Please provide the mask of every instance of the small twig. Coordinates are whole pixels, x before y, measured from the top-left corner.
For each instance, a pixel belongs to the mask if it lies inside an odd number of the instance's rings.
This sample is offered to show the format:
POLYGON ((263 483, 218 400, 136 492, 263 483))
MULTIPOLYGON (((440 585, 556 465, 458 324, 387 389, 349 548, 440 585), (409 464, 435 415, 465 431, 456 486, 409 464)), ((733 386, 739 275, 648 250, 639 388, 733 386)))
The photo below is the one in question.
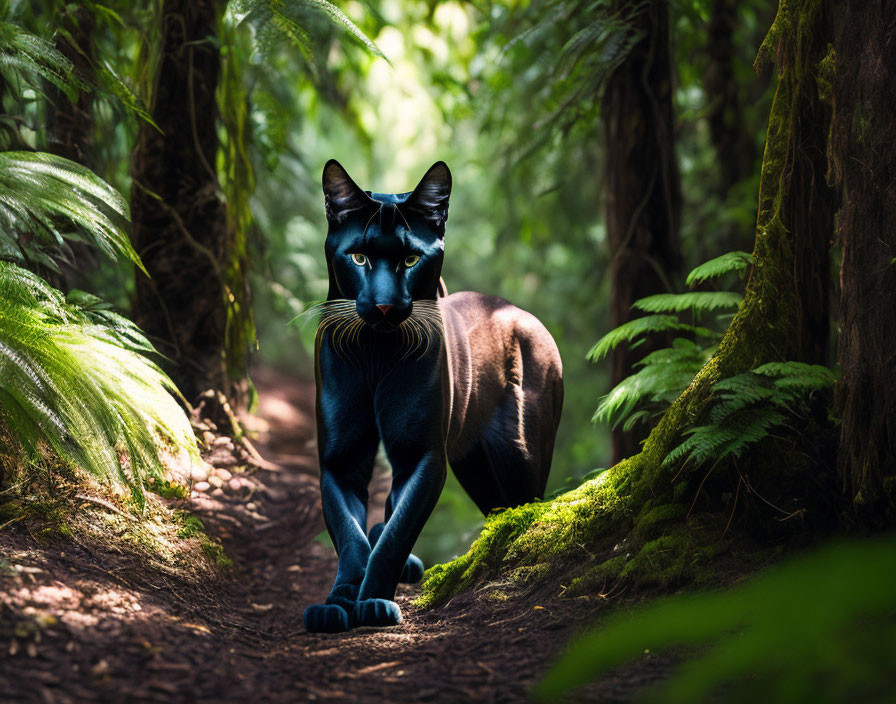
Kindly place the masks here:
POLYGON ((1 530, 13 523, 14 523, 21 520, 25 518, 25 517, 24 513, 23 515, 19 516, 8 521, 2 524, 0 524, 0 530, 1 530))
POLYGON ((134 518, 116 507, 106 500, 101 499, 82 494, 76 494, 76 498, 86 502, 90 502, 103 507, 129 520, 134 520, 134 518))
POLYGON ((729 518, 724 531, 719 540, 723 540, 731 524, 736 507, 738 502, 739 492, 740 487, 742 483, 742 480, 739 475, 739 480, 737 486, 734 502, 729 518))
POLYGON ((691 514, 704 484, 717 465, 718 465, 722 458, 719 458, 712 466, 703 478, 698 488, 691 505, 686 516, 686 520, 691 514))

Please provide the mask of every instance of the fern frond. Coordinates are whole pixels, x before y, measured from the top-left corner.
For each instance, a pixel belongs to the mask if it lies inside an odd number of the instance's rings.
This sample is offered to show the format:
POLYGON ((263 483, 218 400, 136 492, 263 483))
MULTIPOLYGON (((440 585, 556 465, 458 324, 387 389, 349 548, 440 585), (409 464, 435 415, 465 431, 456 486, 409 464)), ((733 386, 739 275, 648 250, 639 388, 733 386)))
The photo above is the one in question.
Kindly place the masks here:
POLYGON ((771 430, 786 423, 788 418, 805 411, 806 397, 813 392, 831 387, 836 382, 836 374, 826 367, 795 362, 765 364, 753 370, 721 380, 713 386, 714 400, 705 415, 707 423, 687 431, 690 436, 667 454, 663 464, 670 465, 684 459, 699 464, 728 457, 738 457, 753 445, 768 436, 771 430))
POLYGON ((26 261, 42 251, 52 250, 60 245, 65 237, 75 236, 63 228, 64 224, 72 224, 80 228, 92 244, 113 259, 126 259, 146 272, 129 239, 129 209, 126 201, 119 193, 88 169, 74 162, 54 155, 39 152, 9 151, 0 153, 0 247, 5 251, 18 251, 26 261), (26 241, 16 236, 25 234, 37 237, 36 241, 30 238, 26 241))
POLYGON ((649 313, 681 312, 691 310, 698 312, 735 308, 740 304, 742 297, 739 293, 723 291, 717 292, 691 292, 680 294, 657 294, 640 299, 634 302, 632 307, 649 313))
POLYGON ((29 33, 10 22, 0 21, 0 67, 12 68, 31 87, 38 91, 42 89, 41 78, 65 92, 84 90, 88 87, 76 74, 73 63, 53 46, 51 42, 29 33))
POLYGON ((125 326, 133 345, 124 344, 120 331, 92 321, 84 311, 65 302, 61 293, 41 282, 40 278, 9 262, 0 262, 0 415, 20 446, 37 459, 45 446, 51 448, 60 458, 98 477, 129 486, 138 502, 142 500, 144 478, 161 475, 160 445, 166 443, 198 460, 195 438, 188 419, 172 394, 178 394, 172 382, 152 360, 134 349, 151 350, 151 346, 133 325, 125 326))
POLYGON ((752 255, 742 251, 732 251, 703 263, 692 270, 687 276, 686 283, 689 286, 700 283, 708 279, 716 278, 733 271, 742 271, 753 263, 752 255))
POLYGON ((788 389, 794 388, 798 389, 813 390, 828 388, 834 385, 837 380, 837 374, 829 368, 821 365, 813 365, 792 361, 790 362, 776 362, 765 364, 753 370, 757 374, 769 377, 777 377, 774 383, 777 388, 788 389))
POLYGON ((587 353, 587 358, 592 361, 598 361, 611 351, 624 342, 630 342, 650 332, 657 332, 671 330, 692 330, 691 326, 681 323, 676 316, 668 315, 650 315, 633 319, 615 328, 603 336, 587 353))
POLYGON ((154 122, 144 102, 115 70, 111 63, 104 61, 95 66, 97 80, 101 94, 114 97, 120 105, 157 129, 158 125, 154 122))
POLYGON ((606 422, 616 426, 630 417, 636 405, 645 401, 656 403, 669 403, 679 396, 688 385, 705 362, 705 350, 689 340, 678 338, 671 348, 666 348, 653 352, 638 363, 641 368, 638 372, 623 379, 610 393, 600 399, 598 406, 592 418, 592 422, 606 422))
POLYGON ((245 17, 240 21, 253 23, 257 29, 266 25, 273 25, 297 47, 307 55, 312 41, 312 34, 296 19, 298 9, 309 9, 324 14, 332 22, 346 31, 372 54, 389 61, 376 44, 342 11, 328 0, 233 0, 231 6, 234 12, 245 17))

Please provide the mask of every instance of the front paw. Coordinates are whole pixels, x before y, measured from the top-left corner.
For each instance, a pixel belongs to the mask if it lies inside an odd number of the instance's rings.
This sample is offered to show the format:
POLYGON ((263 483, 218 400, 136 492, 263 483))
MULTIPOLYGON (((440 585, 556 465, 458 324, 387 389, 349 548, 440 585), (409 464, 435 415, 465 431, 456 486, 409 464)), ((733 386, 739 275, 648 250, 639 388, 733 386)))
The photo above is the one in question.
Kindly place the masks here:
POLYGON ((402 614, 399 606, 393 601, 375 598, 356 601, 351 614, 351 627, 385 627, 397 625, 402 621, 402 614))
POLYGON ((332 604, 313 605, 306 608, 303 618, 304 624, 307 630, 314 633, 339 633, 349 630, 349 612, 340 606, 332 604))
POLYGON ((326 601, 326 605, 334 605, 342 607, 347 613, 351 613, 358 596, 360 586, 351 584, 341 584, 333 587, 326 601))

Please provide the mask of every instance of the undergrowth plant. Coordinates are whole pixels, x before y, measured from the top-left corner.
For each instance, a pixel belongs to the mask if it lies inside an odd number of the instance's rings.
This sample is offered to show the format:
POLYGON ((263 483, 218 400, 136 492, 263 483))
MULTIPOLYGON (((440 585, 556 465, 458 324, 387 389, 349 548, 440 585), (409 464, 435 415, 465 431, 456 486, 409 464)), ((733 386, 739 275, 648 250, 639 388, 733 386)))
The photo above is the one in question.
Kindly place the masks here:
MULTIPOLYGON (((136 326, 92 295, 73 290, 67 297, 34 271, 59 271, 58 260, 70 257, 66 239, 87 242, 114 260, 144 269, 129 240, 129 206, 118 192, 85 167, 55 155, 2 148, 17 141, 7 128, 18 121, 4 114, 6 129, 0 150, 0 417, 2 454, 16 469, 32 464, 53 464, 57 459, 129 489, 137 504, 142 506, 147 478, 162 476, 162 456, 166 449, 198 460, 196 440, 186 414, 176 400, 177 389, 152 358, 156 351, 136 326)), ((0 16, 0 68, 6 85, 12 82, 32 83, 37 91, 43 79, 75 93, 87 86, 74 72, 70 63, 47 42, 27 33, 0 16)))
MULTIPOLYGON (((597 361, 621 344, 641 345, 650 333, 670 331, 682 334, 668 347, 653 351, 637 363, 638 371, 620 382, 610 393, 601 399, 592 419, 629 429, 639 422, 649 422, 659 417, 686 388, 700 369, 715 352, 724 332, 697 324, 701 317, 711 313, 736 309, 742 299, 739 293, 727 291, 693 291, 685 293, 653 295, 636 301, 632 307, 651 314, 630 321, 607 333, 589 352, 589 358, 597 361), (684 312, 690 314, 690 320, 681 319, 684 312)), ((713 386, 713 398, 702 418, 703 423, 685 430, 686 438, 666 455, 663 464, 672 465, 682 462, 698 465, 741 456, 745 450, 771 434, 774 429, 790 422, 795 416, 809 412, 808 403, 813 394, 832 388, 836 380, 836 373, 827 367, 789 361, 764 364, 750 371, 721 380, 713 386)), ((743 273, 753 258, 745 252, 730 252, 698 266, 687 277, 687 285, 695 285, 734 272, 743 273)))
MULTIPOLYGON (((657 419, 691 382, 698 371, 715 352, 724 332, 724 328, 699 325, 701 318, 713 313, 734 311, 742 299, 741 294, 729 291, 693 291, 679 294, 659 294, 640 299, 633 304, 634 309, 650 313, 645 316, 634 318, 604 335, 588 353, 588 358, 596 363, 621 344, 628 344, 633 348, 643 344, 651 333, 672 332, 677 334, 671 346, 652 352, 636 363, 637 372, 624 379, 608 394, 601 398, 592 420, 622 427, 627 431, 640 422, 649 424, 657 419)), ((742 275, 753 258, 746 252, 729 252, 697 267, 687 276, 686 284, 691 286, 735 272, 742 275)), ((718 316, 726 320, 730 315, 718 316)))
POLYGON ((791 362, 769 363, 718 382, 713 386, 714 399, 704 417, 706 422, 685 431, 686 439, 670 451, 663 463, 669 466, 683 461, 700 465, 712 460, 716 462, 741 456, 746 449, 771 434, 775 428, 788 424, 794 416, 807 413, 809 400, 815 392, 831 389, 836 381, 836 374, 828 367, 791 362))

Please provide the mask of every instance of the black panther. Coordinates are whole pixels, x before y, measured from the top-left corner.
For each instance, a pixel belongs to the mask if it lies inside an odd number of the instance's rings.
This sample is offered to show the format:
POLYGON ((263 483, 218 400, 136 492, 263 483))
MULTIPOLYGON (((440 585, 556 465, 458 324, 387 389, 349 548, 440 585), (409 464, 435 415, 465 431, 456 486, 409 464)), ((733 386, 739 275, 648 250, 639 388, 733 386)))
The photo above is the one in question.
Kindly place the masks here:
POLYGON ((316 341, 317 420, 323 513, 339 557, 335 582, 325 604, 309 606, 303 616, 308 631, 337 632, 360 626, 390 626, 401 622, 401 610, 393 600, 398 583, 420 581, 424 566, 410 551, 440 496, 449 463, 462 486, 483 513, 528 502, 544 495, 563 398, 561 359, 553 338, 536 318, 502 299, 467 291, 446 296, 441 279, 451 175, 444 161, 434 164, 410 194, 375 194, 358 187, 339 163, 332 159, 324 166, 323 181, 328 229, 325 248, 329 277, 328 299, 319 306, 320 318, 316 341), (380 441, 394 472, 384 520, 366 533, 368 486, 380 441))

